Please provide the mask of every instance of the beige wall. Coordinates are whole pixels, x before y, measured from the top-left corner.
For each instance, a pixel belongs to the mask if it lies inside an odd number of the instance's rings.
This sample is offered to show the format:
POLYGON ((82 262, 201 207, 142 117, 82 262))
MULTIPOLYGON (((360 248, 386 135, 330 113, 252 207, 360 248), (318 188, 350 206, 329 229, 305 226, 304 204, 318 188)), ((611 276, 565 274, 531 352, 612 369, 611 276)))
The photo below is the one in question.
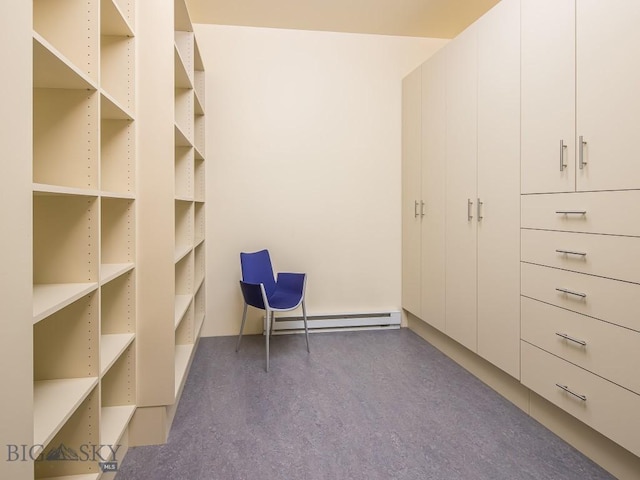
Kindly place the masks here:
MULTIPOLYGON (((401 79, 443 45, 447 40, 207 25, 196 25, 196 32, 207 74, 206 94, 207 130, 207 314, 203 335, 230 335, 238 332, 242 308, 239 286, 239 252, 270 248, 275 270, 308 272, 307 303, 308 313, 338 313, 400 308, 401 270, 400 180, 401 164, 401 79)), ((260 331, 259 313, 253 312, 247 331, 260 331)))

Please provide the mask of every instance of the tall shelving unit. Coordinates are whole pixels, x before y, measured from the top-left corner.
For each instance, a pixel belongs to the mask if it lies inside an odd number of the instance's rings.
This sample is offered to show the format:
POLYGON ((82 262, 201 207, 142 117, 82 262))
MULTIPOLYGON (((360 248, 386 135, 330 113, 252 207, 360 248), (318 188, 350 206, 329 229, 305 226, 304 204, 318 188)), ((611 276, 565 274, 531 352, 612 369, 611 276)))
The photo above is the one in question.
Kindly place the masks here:
MULTIPOLYGON (((80 454, 83 445, 127 445, 127 426, 136 406, 135 351, 136 322, 135 257, 136 234, 135 229, 136 194, 135 175, 135 6, 132 0, 33 0, 33 180, 33 444, 43 446, 44 457, 34 465, 34 478, 104 478, 96 459, 73 462, 52 461, 54 456, 80 454)), ((123 459, 125 448, 119 448, 116 461, 123 459)))
POLYGON ((205 308, 204 287, 205 257, 204 240, 205 186, 204 135, 204 69, 188 12, 184 0, 138 0, 138 77, 140 84, 151 87, 139 89, 137 117, 138 125, 138 247, 142 254, 136 267, 138 302, 137 337, 138 405, 132 421, 130 440, 134 445, 162 443, 166 440, 195 350, 204 318, 205 308))
POLYGON ((204 319, 204 191, 204 68, 187 9, 184 0, 174 0, 174 74, 175 204, 175 349, 174 357, 175 381, 174 389, 176 404, 182 390, 204 319))
POLYGON ((0 478, 23 480, 33 478, 33 462, 22 461, 17 451, 11 454, 11 445, 30 445, 33 440, 33 359, 32 250, 31 243, 33 199, 32 186, 32 94, 33 71, 31 66, 33 47, 32 22, 32 4, 23 0, 7 0, 0 3, 0 27, 4 38, 2 56, 6 74, 0 77, 0 98, 4 114, 0 118, 0 142, 3 147, 3 159, 0 163, 0 179, 1 189, 0 216, 5 227, 0 255, 3 267, 0 282, 2 297, 0 304, 0 364, 4 365, 0 372, 0 384, 4 387, 0 403, 0 442, 5 452, 0 463, 0 478))

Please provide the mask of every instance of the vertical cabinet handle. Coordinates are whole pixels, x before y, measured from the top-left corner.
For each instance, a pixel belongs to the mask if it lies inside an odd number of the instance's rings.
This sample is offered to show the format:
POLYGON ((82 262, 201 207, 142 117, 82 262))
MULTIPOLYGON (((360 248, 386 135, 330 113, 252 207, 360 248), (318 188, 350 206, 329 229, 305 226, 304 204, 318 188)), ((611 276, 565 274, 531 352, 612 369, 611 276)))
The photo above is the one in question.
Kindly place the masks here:
POLYGON ((483 219, 482 212, 482 208, 483 202, 482 202, 479 197, 477 200, 477 217, 478 221, 481 221, 483 219))
POLYGON ((468 199, 467 211, 468 221, 471 221, 473 218, 472 212, 472 208, 473 202, 470 200, 472 199, 468 199))
POLYGON ((565 144, 563 139, 561 139, 560 142, 560 150, 559 154, 560 162, 560 172, 562 172, 567 166, 567 165, 564 161, 564 150, 568 147, 565 144))
POLYGON ((584 136, 580 135, 582 136, 579 136, 579 168, 582 170, 587 163, 584 158, 584 146, 588 143, 584 140, 584 136))
POLYGON ((418 213, 418 202, 416 199, 414 202, 414 218, 417 218, 419 214, 418 213))
POLYGON ((425 216, 425 210, 424 212, 425 202, 423 201, 421 201, 420 214, 421 218, 425 216))

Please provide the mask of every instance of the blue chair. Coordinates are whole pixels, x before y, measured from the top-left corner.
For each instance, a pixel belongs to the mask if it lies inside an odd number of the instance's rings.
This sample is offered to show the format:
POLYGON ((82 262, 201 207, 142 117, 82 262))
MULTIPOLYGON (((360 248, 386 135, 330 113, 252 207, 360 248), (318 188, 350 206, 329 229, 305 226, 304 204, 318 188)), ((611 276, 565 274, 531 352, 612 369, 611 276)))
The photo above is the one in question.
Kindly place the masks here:
POLYGON ((304 297, 306 281, 306 273, 279 273, 275 280, 269 252, 265 249, 257 252, 240 254, 242 277, 240 285, 244 300, 244 308, 240 332, 236 347, 236 353, 239 349, 246 319, 248 305, 265 311, 266 370, 268 373, 269 365, 269 341, 275 317, 275 312, 284 312, 293 310, 302 305, 307 349, 309 353, 309 345, 307 319, 304 297))

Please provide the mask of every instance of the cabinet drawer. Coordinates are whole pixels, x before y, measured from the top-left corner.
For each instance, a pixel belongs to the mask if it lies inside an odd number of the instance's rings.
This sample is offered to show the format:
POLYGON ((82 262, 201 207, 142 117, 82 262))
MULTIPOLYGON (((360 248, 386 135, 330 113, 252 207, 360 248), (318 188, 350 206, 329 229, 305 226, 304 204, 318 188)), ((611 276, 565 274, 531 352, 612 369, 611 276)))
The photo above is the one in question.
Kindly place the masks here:
POLYGON ((522 262, 521 267, 521 294, 525 296, 635 330, 640 332, 640 285, 587 275, 543 266, 529 264, 522 262), (568 292, 563 292, 556 289, 563 289, 568 292))
POLYGON ((640 237, 629 237, 523 229, 521 233, 521 257, 523 261, 631 282, 640 283, 640 237))
POLYGON ((640 437, 636 428, 640 423, 640 396, 599 377, 523 341, 521 351, 522 359, 521 382, 536 393, 635 454, 640 456, 640 437), (577 395, 582 395, 582 399, 562 389, 558 385, 562 385, 577 395))
POLYGON ((530 299, 522 296, 521 301, 521 335, 523 340, 622 386, 640 394, 640 378, 637 369, 640 364, 640 333, 530 299))
POLYGON ((521 195, 521 224, 523 228, 621 235, 632 236, 640 236, 640 190, 624 191, 586 192, 551 194, 521 195), (584 214, 578 213, 556 213, 559 212, 585 212, 584 214))

